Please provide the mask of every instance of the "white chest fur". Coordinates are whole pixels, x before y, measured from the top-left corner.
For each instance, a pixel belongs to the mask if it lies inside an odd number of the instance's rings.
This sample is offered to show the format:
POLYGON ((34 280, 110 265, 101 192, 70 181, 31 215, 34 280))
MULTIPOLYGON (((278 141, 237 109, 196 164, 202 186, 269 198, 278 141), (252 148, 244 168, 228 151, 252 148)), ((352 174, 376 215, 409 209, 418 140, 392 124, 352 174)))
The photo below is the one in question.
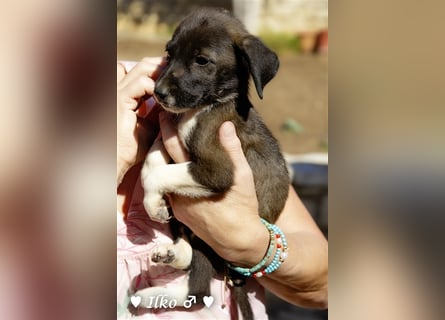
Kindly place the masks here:
POLYGON ((209 106, 202 108, 188 111, 182 114, 180 119, 178 123, 178 134, 180 139, 184 146, 186 146, 185 141, 187 138, 191 133, 195 127, 197 123, 197 119, 199 114, 203 112, 207 112, 211 107, 212 106, 209 106))

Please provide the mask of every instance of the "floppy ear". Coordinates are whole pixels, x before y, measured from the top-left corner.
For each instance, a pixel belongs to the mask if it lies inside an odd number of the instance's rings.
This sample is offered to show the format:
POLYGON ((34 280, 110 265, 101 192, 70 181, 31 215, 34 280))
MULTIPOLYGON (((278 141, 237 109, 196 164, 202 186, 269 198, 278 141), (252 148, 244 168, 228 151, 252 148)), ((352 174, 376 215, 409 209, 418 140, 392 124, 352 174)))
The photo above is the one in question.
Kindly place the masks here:
POLYGON ((268 82, 274 77, 278 70, 279 66, 279 61, 277 55, 267 47, 264 44, 261 40, 254 36, 250 35, 243 39, 240 48, 247 60, 250 72, 253 78, 256 89, 258 94, 261 99, 263 98, 263 89, 268 82))

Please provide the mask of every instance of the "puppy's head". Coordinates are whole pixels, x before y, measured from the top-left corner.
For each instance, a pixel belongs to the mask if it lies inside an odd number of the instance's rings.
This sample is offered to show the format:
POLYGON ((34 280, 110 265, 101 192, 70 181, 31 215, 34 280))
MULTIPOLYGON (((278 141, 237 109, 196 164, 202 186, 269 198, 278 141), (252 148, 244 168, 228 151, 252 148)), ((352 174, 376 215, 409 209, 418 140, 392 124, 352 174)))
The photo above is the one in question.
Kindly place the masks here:
POLYGON ((242 24, 227 11, 215 9, 200 9, 183 20, 166 46, 168 64, 156 82, 155 91, 155 97, 162 106, 169 111, 179 113, 232 100, 239 95, 247 95, 249 73, 253 78, 258 95, 262 98, 262 91, 264 87, 276 74, 279 64, 277 56, 257 38, 247 32, 242 24))

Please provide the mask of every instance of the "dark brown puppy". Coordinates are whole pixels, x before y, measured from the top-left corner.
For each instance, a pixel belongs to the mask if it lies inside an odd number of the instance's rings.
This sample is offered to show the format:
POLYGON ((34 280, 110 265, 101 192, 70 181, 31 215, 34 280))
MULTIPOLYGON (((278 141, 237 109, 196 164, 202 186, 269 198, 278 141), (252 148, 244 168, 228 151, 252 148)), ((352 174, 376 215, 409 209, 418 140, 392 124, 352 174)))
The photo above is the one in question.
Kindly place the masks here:
MULTIPOLYGON (((179 26, 165 48, 168 54, 168 64, 156 82, 155 97, 165 110, 180 115, 178 126, 179 135, 190 156, 190 161, 182 164, 166 165, 165 150, 154 150, 147 157, 142 173, 142 180, 145 192, 144 205, 151 218, 156 221, 167 222, 170 217, 163 195, 167 193, 174 193, 194 197, 208 196, 226 192, 233 184, 233 164, 218 139, 218 130, 224 121, 233 121, 246 157, 253 171, 260 216, 273 223, 281 213, 288 195, 289 179, 285 161, 282 156, 277 142, 254 109, 248 98, 249 77, 252 76, 258 94, 262 99, 264 86, 275 76, 279 65, 278 57, 258 39, 247 32, 242 24, 227 11, 214 9, 201 9, 188 16, 179 26)), ((174 244, 157 248, 151 259, 182 269, 190 268, 188 287, 177 290, 186 293, 181 295, 163 291, 158 288, 147 288, 136 293, 142 297, 142 306, 146 306, 148 297, 158 294, 169 294, 180 303, 185 300, 188 294, 198 296, 198 299, 210 294, 210 280, 215 270, 222 269, 222 260, 197 237, 188 238, 189 244, 180 237, 174 244), (193 250, 188 246, 192 244, 193 250)), ((244 319, 253 318, 245 293, 238 287, 235 291, 244 319)))

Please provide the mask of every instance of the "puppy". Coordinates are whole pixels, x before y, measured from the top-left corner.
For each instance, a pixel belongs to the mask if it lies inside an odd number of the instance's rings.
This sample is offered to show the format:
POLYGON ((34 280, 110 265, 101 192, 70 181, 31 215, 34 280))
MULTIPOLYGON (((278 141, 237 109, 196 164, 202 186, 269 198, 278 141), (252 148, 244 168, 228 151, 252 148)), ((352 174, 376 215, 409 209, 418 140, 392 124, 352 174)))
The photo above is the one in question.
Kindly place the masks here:
MULTIPOLYGON (((223 122, 230 121, 234 123, 246 157, 252 169, 259 203, 259 214, 271 223, 275 222, 283 208, 288 195, 289 179, 285 161, 282 156, 277 142, 254 109, 248 97, 249 78, 252 77, 258 95, 262 98, 264 86, 275 76, 279 66, 278 57, 256 37, 248 33, 240 21, 225 10, 211 9, 201 9, 186 17, 175 31, 172 38, 166 45, 168 63, 156 82, 155 99, 165 110, 178 115, 178 130, 180 139, 190 156, 190 162, 167 165, 168 156, 162 147, 149 153, 144 164, 141 177, 145 192, 144 205, 152 220, 167 223, 171 217, 163 195, 173 193, 191 197, 206 197, 226 192, 233 184, 233 164, 218 140, 218 130, 223 122)), ((174 291, 156 287, 140 290, 135 294, 142 297, 141 307, 146 305, 150 296, 163 294, 175 299, 180 306, 190 294, 198 297, 197 302, 202 303, 202 297, 210 294, 210 281, 214 274, 224 270, 224 261, 209 247, 186 228, 172 219, 172 231, 177 238, 173 244, 159 247, 152 254, 152 261, 163 263, 179 269, 190 270, 188 283, 174 291)), ((245 293, 239 285, 243 283, 241 275, 231 271, 232 281, 235 285, 234 293, 244 319, 252 319, 253 315, 245 293)))

